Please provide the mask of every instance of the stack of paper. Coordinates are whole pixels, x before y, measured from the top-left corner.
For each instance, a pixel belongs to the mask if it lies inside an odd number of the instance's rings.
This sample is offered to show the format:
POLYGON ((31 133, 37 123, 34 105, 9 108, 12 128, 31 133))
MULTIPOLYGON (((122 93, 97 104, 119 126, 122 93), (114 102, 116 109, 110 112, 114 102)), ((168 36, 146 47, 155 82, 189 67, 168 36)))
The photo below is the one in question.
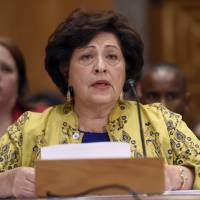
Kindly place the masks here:
POLYGON ((67 160, 78 159, 102 159, 123 158, 130 158, 131 156, 130 145, 126 143, 114 142, 96 142, 98 143, 93 143, 73 144, 63 144, 44 147, 41 150, 41 159, 44 160, 63 160, 63 159, 67 160))

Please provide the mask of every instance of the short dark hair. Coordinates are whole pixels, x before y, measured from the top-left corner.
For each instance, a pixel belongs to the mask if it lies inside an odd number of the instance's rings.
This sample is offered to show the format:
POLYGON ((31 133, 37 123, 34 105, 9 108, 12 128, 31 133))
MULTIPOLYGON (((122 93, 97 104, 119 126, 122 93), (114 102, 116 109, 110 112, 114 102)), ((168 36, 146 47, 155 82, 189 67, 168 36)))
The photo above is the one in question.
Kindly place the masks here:
POLYGON ((186 92, 187 88, 187 81, 186 76, 182 69, 177 65, 175 63, 165 62, 162 62, 144 67, 141 73, 140 81, 143 82, 144 78, 145 80, 146 75, 152 72, 154 72, 160 69, 162 69, 170 73, 173 73, 177 78, 180 82, 181 86, 181 88, 180 88, 183 93, 186 92))
POLYGON ((20 101, 24 96, 26 92, 28 87, 28 83, 26 73, 26 69, 25 60, 23 54, 19 48, 11 39, 7 38, 0 37, 0 45, 4 47, 9 51, 15 62, 17 69, 18 76, 19 80, 18 85, 18 101, 20 101))
POLYGON ((68 85, 63 79, 59 70, 59 67, 69 67, 70 60, 74 50, 87 44, 100 32, 109 32, 115 34, 119 40, 126 63, 126 81, 130 78, 135 78, 141 71, 143 64, 143 43, 138 33, 131 26, 126 18, 120 14, 110 10, 108 11, 87 11, 80 9, 76 9, 59 25, 55 31, 50 37, 46 48, 45 67, 53 81, 57 86, 63 94, 66 94, 68 89, 68 85))

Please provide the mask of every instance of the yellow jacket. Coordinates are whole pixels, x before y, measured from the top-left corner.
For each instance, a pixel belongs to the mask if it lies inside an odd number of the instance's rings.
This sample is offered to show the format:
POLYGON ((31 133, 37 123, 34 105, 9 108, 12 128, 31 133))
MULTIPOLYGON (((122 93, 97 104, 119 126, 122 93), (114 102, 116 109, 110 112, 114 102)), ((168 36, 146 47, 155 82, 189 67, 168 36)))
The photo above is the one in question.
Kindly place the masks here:
MULTIPOLYGON (((75 113, 74 113, 71 105, 58 105, 60 106, 51 107, 43 113, 25 112, 14 124, 10 126, 0 140, 0 171, 4 171, 10 169, 21 166, 30 166, 34 167, 35 160, 40 159, 40 148, 44 146, 67 143, 82 143, 83 133, 79 131, 78 119, 75 113)), ((194 188, 200 188, 200 142, 182 120, 181 116, 168 110, 160 104, 152 104, 148 105, 141 105, 141 111, 146 149, 148 157, 162 157, 167 164, 190 166, 194 167, 195 171, 195 175, 194 188)), ((119 141, 129 143, 131 146, 131 151, 132 157, 139 157, 143 156, 139 127, 138 117, 136 103, 131 101, 119 101, 113 110, 110 114, 108 123, 106 128, 110 139, 110 141, 119 141)))

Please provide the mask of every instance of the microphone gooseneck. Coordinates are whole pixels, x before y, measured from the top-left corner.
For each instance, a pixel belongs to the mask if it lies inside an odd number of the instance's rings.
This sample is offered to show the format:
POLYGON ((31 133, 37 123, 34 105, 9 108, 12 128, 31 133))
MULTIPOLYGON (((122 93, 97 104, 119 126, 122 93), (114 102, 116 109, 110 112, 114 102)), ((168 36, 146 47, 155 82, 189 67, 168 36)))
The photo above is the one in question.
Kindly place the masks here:
POLYGON ((143 154, 145 158, 146 156, 146 149, 144 141, 145 141, 144 138, 144 133, 142 123, 141 111, 140 106, 140 102, 135 89, 135 81, 132 79, 128 79, 127 81, 130 86, 133 93, 135 97, 136 101, 137 108, 138 118, 140 131, 140 135, 142 144, 143 154))

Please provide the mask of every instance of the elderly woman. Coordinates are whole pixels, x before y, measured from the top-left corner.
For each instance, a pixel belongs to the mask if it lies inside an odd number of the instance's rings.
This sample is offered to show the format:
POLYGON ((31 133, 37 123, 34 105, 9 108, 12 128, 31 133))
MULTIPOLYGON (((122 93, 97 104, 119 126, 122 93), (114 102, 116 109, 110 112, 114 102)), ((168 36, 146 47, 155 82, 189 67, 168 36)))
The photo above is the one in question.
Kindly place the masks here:
MULTIPOLYGON (((120 97, 123 92, 126 80, 137 75, 141 70, 143 63, 143 45, 139 36, 124 17, 112 11, 91 12, 87 12, 80 10, 75 10, 65 21, 60 24, 54 33, 50 37, 46 50, 46 68, 49 74, 62 93, 67 96, 67 100, 66 104, 52 107, 42 113, 25 112, 22 116, 16 123, 9 127, 5 135, 0 140, 1 155, 0 160, 0 197, 14 196, 19 197, 31 197, 35 195, 35 177, 34 164, 37 159, 40 159, 40 151, 41 147, 55 144, 72 143, 80 143, 98 141, 119 141, 129 143, 131 148, 132 157, 142 157, 143 155, 138 123, 136 102, 125 101, 120 97)), ((143 121, 144 139, 148 157, 162 157, 165 161, 165 180, 166 190, 200 188, 200 155, 199 142, 192 132, 188 129, 185 123, 181 120, 181 116, 171 112, 159 104, 154 104, 145 106, 141 105, 141 113, 143 121)))

